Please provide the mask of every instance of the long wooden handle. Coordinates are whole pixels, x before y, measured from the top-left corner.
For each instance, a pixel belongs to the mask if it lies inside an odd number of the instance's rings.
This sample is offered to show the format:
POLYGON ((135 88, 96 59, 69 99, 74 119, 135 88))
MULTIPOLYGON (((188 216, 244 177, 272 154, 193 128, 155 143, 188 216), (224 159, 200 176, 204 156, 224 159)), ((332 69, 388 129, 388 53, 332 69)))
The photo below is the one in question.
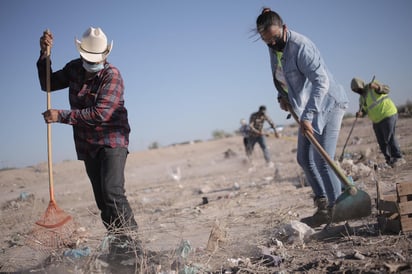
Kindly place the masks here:
POLYGON ((376 176, 377 165, 375 164, 373 169, 373 173, 372 173, 374 181, 375 181, 377 194, 376 204, 376 208, 380 217, 382 215, 382 211, 380 207, 380 201, 381 197, 380 184, 376 176))
MULTIPOLYGON (((330 157, 326 151, 323 148, 312 134, 308 132, 305 132, 305 135, 315 147, 317 150, 328 163, 335 173, 343 183, 347 186, 353 190, 351 191, 356 193, 356 189, 354 187, 353 183, 347 178, 343 172, 335 163, 330 157)), ((299 118, 295 112, 293 111, 292 107, 289 107, 289 110, 292 115, 296 121, 298 124, 299 122, 299 118)))
MULTIPOLYGON (((54 181, 53 177, 52 158, 52 154, 51 133, 51 123, 47 123, 47 140, 48 162, 48 166, 49 186, 50 202, 54 202, 54 181)), ((50 96, 51 90, 51 68, 50 57, 51 51, 50 46, 47 46, 46 51, 47 56, 46 57, 46 83, 47 105, 47 110, 51 110, 51 94, 50 96)))
POLYGON ((351 135, 353 131, 357 121, 358 117, 357 114, 353 123, 349 133, 344 144, 341 155, 340 154, 339 161, 341 162, 343 161, 345 150, 351 135))

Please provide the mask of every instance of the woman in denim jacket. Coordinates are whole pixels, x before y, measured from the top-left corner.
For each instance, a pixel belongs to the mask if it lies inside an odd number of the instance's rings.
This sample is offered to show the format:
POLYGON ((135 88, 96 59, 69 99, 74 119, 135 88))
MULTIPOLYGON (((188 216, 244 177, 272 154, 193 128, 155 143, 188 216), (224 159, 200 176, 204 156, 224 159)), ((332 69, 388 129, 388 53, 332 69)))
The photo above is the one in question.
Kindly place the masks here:
POLYGON ((339 133, 343 116, 348 105, 348 99, 343 87, 336 82, 327 68, 321 55, 315 44, 305 36, 288 29, 279 15, 268 8, 264 8, 262 12, 256 20, 257 32, 268 47, 274 83, 278 92, 278 99, 281 109, 287 111, 291 108, 297 115, 300 121, 300 133, 298 139, 297 161, 304 171, 307 180, 314 192, 314 199, 317 210, 314 216, 326 221, 331 218, 336 198, 341 194, 342 186, 334 171, 317 151, 303 133, 308 132, 314 136, 332 159, 334 158, 339 133))

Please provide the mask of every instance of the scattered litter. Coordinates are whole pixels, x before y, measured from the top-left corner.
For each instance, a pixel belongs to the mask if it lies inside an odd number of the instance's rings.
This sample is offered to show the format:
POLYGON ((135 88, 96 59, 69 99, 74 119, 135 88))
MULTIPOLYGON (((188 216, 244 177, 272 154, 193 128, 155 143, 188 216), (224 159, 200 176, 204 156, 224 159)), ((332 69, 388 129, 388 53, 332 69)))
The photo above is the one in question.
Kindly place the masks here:
MULTIPOLYGON (((250 266, 254 264, 257 265, 267 267, 275 267, 279 266, 283 262, 283 258, 281 256, 275 255, 272 254, 271 249, 267 248, 268 247, 260 246, 262 255, 256 258, 244 258, 246 259, 238 258, 231 258, 227 259, 231 268, 243 267, 250 268, 250 266)), ((238 273, 238 271, 226 269, 224 273, 238 273)))
POLYGON ((352 153, 345 152, 343 155, 343 159, 352 159, 353 157, 352 153))
POLYGON ((109 235, 105 237, 104 237, 102 242, 100 246, 101 250, 104 251, 108 251, 109 249, 110 243, 114 240, 114 236, 110 235, 109 235))
POLYGON ((179 257, 184 259, 188 257, 189 253, 193 250, 192 249, 190 241, 182 239, 179 246, 176 251, 179 257))
POLYGON ((273 267, 280 266, 280 265, 283 260, 280 256, 268 254, 264 254, 255 262, 263 266, 268 267, 273 267))
POLYGON ((96 272, 99 273, 104 273, 101 268, 106 268, 110 265, 108 263, 102 260, 97 258, 95 261, 95 268, 100 271, 96 272))
POLYGON ((355 175, 357 176, 366 177, 370 176, 372 169, 364 164, 362 163, 357 163, 356 165, 352 159, 344 159, 341 164, 341 167, 346 171, 353 176, 355 175))
POLYGON ((239 268, 250 268, 252 264, 252 263, 250 258, 230 258, 226 260, 229 262, 229 267, 218 273, 230 274, 239 273, 239 268))
POLYGON ((129 258, 131 259, 122 260, 120 263, 121 265, 128 266, 135 266, 137 262, 136 259, 137 258, 129 258))
POLYGON ((90 255, 91 251, 89 247, 85 247, 81 249, 73 249, 67 250, 64 252, 64 256, 68 257, 75 258, 85 257, 90 255))
POLYGON ((291 243, 303 243, 307 242, 310 238, 310 236, 314 234, 315 230, 306 224, 295 220, 290 220, 290 224, 286 224, 283 228, 283 230, 286 236, 288 236, 288 242, 291 243))
POLYGON ((171 178, 175 181, 178 182, 180 181, 182 177, 180 168, 178 165, 177 167, 173 167, 168 170, 168 173, 171 178))
POLYGON ((360 260, 364 260, 365 258, 365 256, 359 252, 357 251, 356 251, 353 256, 354 258, 360 260))
MULTIPOLYGON (((258 263, 264 266, 269 267, 279 266, 283 260, 283 259, 281 256, 275 255, 272 254, 272 250, 264 246, 262 246, 261 249, 262 256, 260 257, 256 263, 258 263)), ((283 242, 282 245, 283 247, 283 242)))
MULTIPOLYGON (((237 196, 238 194, 238 192, 231 192, 225 195, 224 196, 223 198, 227 199, 231 199, 237 196)), ((221 196, 220 198, 222 198, 221 196)))
POLYGON ((30 196, 30 194, 26 192, 21 192, 19 198, 22 202, 23 201, 29 198, 30 196))
POLYGON ((213 191, 211 190, 210 186, 205 185, 207 186, 203 186, 198 190, 198 194, 205 194, 213 191))
POLYGON ((336 250, 336 258, 344 258, 346 256, 345 253, 341 252, 343 251, 338 250, 337 252, 336 250))
POLYGON ((192 250, 192 247, 190 241, 182 239, 179 246, 176 250, 177 257, 173 262, 171 265, 171 269, 173 270, 173 273, 186 274, 198 273, 198 268, 193 266, 190 266, 186 265, 186 260, 188 256, 192 250), (179 271, 177 272, 174 271, 179 271))
POLYGON ((12 200, 6 202, 2 207, 2 209, 19 209, 23 206, 31 204, 35 199, 35 195, 27 192, 22 191, 19 195, 20 196, 12 200))
POLYGON ((10 237, 10 239, 5 242, 7 242, 9 247, 20 246, 22 246, 22 238, 20 233, 13 233, 10 237))
POLYGON ((282 248, 284 247, 283 242, 277 239, 275 239, 275 243, 277 247, 282 248))
POLYGON ((235 190, 239 190, 240 188, 240 186, 236 181, 233 186, 234 191, 235 190))
POLYGON ((178 274, 197 274, 199 270, 198 268, 194 266, 190 266, 184 265, 183 269, 179 270, 178 274))
POLYGON ((227 259, 231 267, 238 266, 240 262, 242 262, 244 261, 240 258, 229 258, 227 259))
POLYGON ((224 188, 216 189, 212 189, 208 186, 204 186, 198 190, 198 192, 199 194, 212 193, 228 191, 236 191, 240 190, 240 186, 239 183, 236 182, 232 185, 234 186, 224 188))

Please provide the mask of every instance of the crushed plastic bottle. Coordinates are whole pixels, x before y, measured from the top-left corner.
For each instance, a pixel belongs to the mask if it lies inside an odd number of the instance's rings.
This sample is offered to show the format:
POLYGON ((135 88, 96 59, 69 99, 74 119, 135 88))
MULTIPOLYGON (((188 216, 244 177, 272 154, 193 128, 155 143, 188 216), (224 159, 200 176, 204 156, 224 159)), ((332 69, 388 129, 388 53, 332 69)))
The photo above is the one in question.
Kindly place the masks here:
POLYGON ((81 249, 73 249, 67 250, 64 252, 64 256, 70 257, 73 258, 77 258, 75 259, 82 257, 89 256, 91 252, 90 248, 89 247, 85 247, 81 249))

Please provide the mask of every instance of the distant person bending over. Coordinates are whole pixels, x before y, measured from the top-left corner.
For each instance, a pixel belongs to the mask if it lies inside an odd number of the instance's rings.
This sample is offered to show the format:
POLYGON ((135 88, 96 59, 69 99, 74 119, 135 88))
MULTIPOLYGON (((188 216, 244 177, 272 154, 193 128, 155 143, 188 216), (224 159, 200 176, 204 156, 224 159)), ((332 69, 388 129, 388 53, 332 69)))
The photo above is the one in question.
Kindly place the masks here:
POLYGON ((280 108, 286 111, 293 110, 300 119, 300 133, 298 138, 297 161, 304 171, 307 180, 314 192, 314 199, 317 210, 313 217, 321 222, 331 220, 336 200, 341 193, 341 183, 332 169, 327 162, 316 150, 304 133, 312 134, 333 160, 334 157, 343 115, 348 105, 348 100, 343 87, 336 82, 327 67, 316 45, 308 38, 303 35, 289 29, 284 23, 280 15, 268 8, 264 8, 256 21, 257 32, 268 48, 273 79, 277 91, 280 108))
POLYGON ((275 166, 271 160, 269 151, 266 145, 265 136, 263 129, 264 123, 265 121, 269 123, 271 127, 274 131, 277 138, 279 137, 275 128, 275 124, 273 122, 266 114, 266 106, 260 106, 258 111, 251 114, 249 124, 250 131, 248 141, 248 157, 250 158, 253 152, 255 144, 258 143, 263 151, 264 158, 266 162, 269 167, 275 166))
POLYGON ((243 143, 245 151, 247 156, 249 156, 249 144, 248 146, 249 140, 250 128, 246 120, 242 118, 240 122, 241 126, 239 129, 239 131, 243 138, 243 143))
POLYGON ((390 98, 388 94, 390 90, 389 86, 381 84, 377 81, 373 81, 369 84, 365 84, 360 78, 353 78, 351 82, 351 90, 360 95, 359 102, 359 111, 356 115, 363 118, 366 114, 373 123, 373 129, 381 151, 385 158, 387 164, 393 167, 402 165, 406 162, 402 156, 395 132, 398 115, 397 107, 390 98))
MULTIPOLYGON (((51 92, 68 88, 71 110, 60 110, 52 109, 44 111, 43 116, 46 123, 61 123, 72 125, 75 145, 78 159, 84 161, 87 174, 91 182, 96 203, 101 213, 101 218, 105 227, 115 238, 110 247, 113 252, 127 252, 127 244, 135 245, 139 242, 129 236, 127 232, 137 231, 138 226, 135 220, 134 215, 125 194, 125 179, 124 172, 128 150, 130 126, 129 128, 127 111, 124 105, 124 89, 123 80, 118 69, 108 62, 107 58, 112 49, 112 43, 108 45, 106 36, 100 28, 89 27, 84 33, 81 41, 76 39, 75 43, 80 57, 69 62, 61 69, 51 73, 51 92), (123 251, 120 247, 126 247, 123 251)), ((42 90, 46 90, 46 74, 47 46, 52 47, 54 39, 52 33, 45 31, 40 39, 41 52, 37 62, 38 74, 42 90)))

